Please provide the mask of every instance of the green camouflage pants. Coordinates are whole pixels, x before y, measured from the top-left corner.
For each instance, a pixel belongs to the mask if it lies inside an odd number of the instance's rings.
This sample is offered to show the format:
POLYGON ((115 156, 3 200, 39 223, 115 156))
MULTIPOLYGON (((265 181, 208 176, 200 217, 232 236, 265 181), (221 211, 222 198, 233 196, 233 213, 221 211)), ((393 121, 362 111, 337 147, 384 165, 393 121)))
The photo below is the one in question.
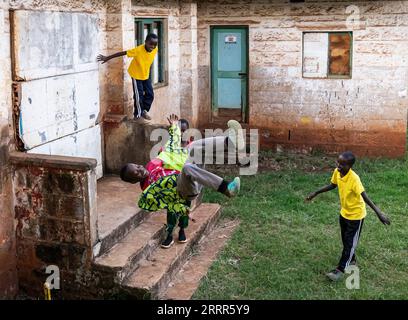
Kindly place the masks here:
POLYGON ((172 234, 174 229, 178 223, 179 228, 187 228, 188 226, 189 218, 188 214, 183 214, 181 215, 177 213, 167 211, 167 226, 166 230, 168 234, 172 234))

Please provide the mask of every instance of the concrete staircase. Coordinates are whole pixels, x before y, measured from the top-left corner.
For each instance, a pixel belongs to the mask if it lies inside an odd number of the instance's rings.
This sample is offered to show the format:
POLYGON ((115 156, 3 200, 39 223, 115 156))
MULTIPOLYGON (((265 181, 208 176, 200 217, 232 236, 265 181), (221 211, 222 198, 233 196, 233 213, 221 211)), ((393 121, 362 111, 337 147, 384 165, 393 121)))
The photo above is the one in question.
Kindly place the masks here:
POLYGON ((237 224, 219 224, 221 209, 218 204, 203 204, 197 203, 190 216, 196 221, 190 221, 186 233, 188 239, 187 243, 177 243, 177 236, 178 228, 174 231, 175 242, 170 249, 161 249, 160 244, 165 238, 166 213, 163 211, 151 213, 140 210, 137 206, 137 200, 141 191, 135 186, 124 183, 116 176, 102 178, 98 183, 98 225, 100 242, 94 248, 95 257, 92 268, 100 281, 99 298, 130 299, 189 299, 198 286, 201 277, 205 275, 209 267, 237 224), (194 264, 201 266, 199 273, 186 273, 186 277, 180 274, 180 270, 189 270, 190 259, 194 259, 194 264), (174 291, 175 287, 184 287, 187 289, 174 291), (192 255, 193 250, 199 254, 192 255))

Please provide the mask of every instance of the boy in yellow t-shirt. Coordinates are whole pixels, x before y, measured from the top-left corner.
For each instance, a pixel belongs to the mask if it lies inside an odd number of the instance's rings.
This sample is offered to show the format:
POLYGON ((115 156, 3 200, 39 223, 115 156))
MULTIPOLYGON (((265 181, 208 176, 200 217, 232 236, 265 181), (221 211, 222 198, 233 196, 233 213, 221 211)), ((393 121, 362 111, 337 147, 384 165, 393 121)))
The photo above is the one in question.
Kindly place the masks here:
POLYGON ((98 55, 97 61, 102 61, 103 64, 113 58, 126 55, 133 58, 129 67, 128 72, 132 79, 134 106, 134 117, 137 118, 143 117, 147 120, 152 120, 148 113, 154 99, 154 93, 150 78, 150 69, 158 50, 157 46, 158 44, 158 38, 156 34, 151 33, 146 36, 145 43, 134 48, 126 51, 119 52, 109 56, 98 55))
POLYGON ((334 171, 331 180, 331 184, 324 187, 308 195, 306 200, 310 201, 318 194, 332 190, 338 187, 341 206, 340 217, 340 222, 341 234, 343 245, 343 250, 340 260, 336 269, 326 274, 329 279, 333 281, 339 280, 342 276, 346 268, 351 264, 356 264, 356 260, 355 251, 360 235, 364 219, 366 215, 366 203, 372 208, 377 215, 380 221, 384 224, 389 225, 390 221, 370 199, 366 193, 358 175, 351 169, 355 162, 355 156, 349 151, 341 154, 338 158, 337 163, 337 167, 334 171))

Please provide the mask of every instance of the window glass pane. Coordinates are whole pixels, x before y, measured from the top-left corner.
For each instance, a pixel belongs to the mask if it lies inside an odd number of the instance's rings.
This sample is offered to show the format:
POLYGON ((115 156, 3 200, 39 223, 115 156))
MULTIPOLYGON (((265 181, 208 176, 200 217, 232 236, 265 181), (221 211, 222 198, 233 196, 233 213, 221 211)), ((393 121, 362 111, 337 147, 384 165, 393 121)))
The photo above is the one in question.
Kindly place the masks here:
POLYGON ((327 78, 328 62, 328 33, 314 33, 305 33, 303 39, 303 76, 313 78, 327 78))
POLYGON ((350 57, 351 39, 351 35, 348 33, 330 33, 329 36, 329 75, 350 75, 350 57))
POLYGON ((136 23, 135 24, 135 46, 137 46, 141 44, 138 38, 139 38, 140 30, 139 31, 140 26, 140 23, 138 22, 136 23))
POLYGON ((147 34, 148 36, 149 30, 149 26, 148 24, 144 24, 143 29, 143 42, 145 41, 147 34))
MULTIPOLYGON (((159 58, 160 52, 158 52, 154 60, 153 65, 153 75, 154 83, 158 83, 159 81, 159 58)), ((153 25, 153 33, 159 36, 160 38, 158 24, 156 21, 153 25)), ((160 48, 159 49, 160 51, 160 48)))

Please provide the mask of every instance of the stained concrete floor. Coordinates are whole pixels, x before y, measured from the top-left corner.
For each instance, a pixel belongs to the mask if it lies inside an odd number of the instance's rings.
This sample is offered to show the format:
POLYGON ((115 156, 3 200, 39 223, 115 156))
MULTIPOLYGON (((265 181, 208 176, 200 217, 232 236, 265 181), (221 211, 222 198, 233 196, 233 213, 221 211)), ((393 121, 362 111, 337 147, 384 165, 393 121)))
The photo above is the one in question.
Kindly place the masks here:
POLYGON ((124 182, 117 176, 107 176, 98 180, 97 185, 97 201, 98 223, 98 228, 100 237, 104 237, 104 236, 136 214, 139 210, 137 203, 141 190, 139 184, 131 184, 124 182))

